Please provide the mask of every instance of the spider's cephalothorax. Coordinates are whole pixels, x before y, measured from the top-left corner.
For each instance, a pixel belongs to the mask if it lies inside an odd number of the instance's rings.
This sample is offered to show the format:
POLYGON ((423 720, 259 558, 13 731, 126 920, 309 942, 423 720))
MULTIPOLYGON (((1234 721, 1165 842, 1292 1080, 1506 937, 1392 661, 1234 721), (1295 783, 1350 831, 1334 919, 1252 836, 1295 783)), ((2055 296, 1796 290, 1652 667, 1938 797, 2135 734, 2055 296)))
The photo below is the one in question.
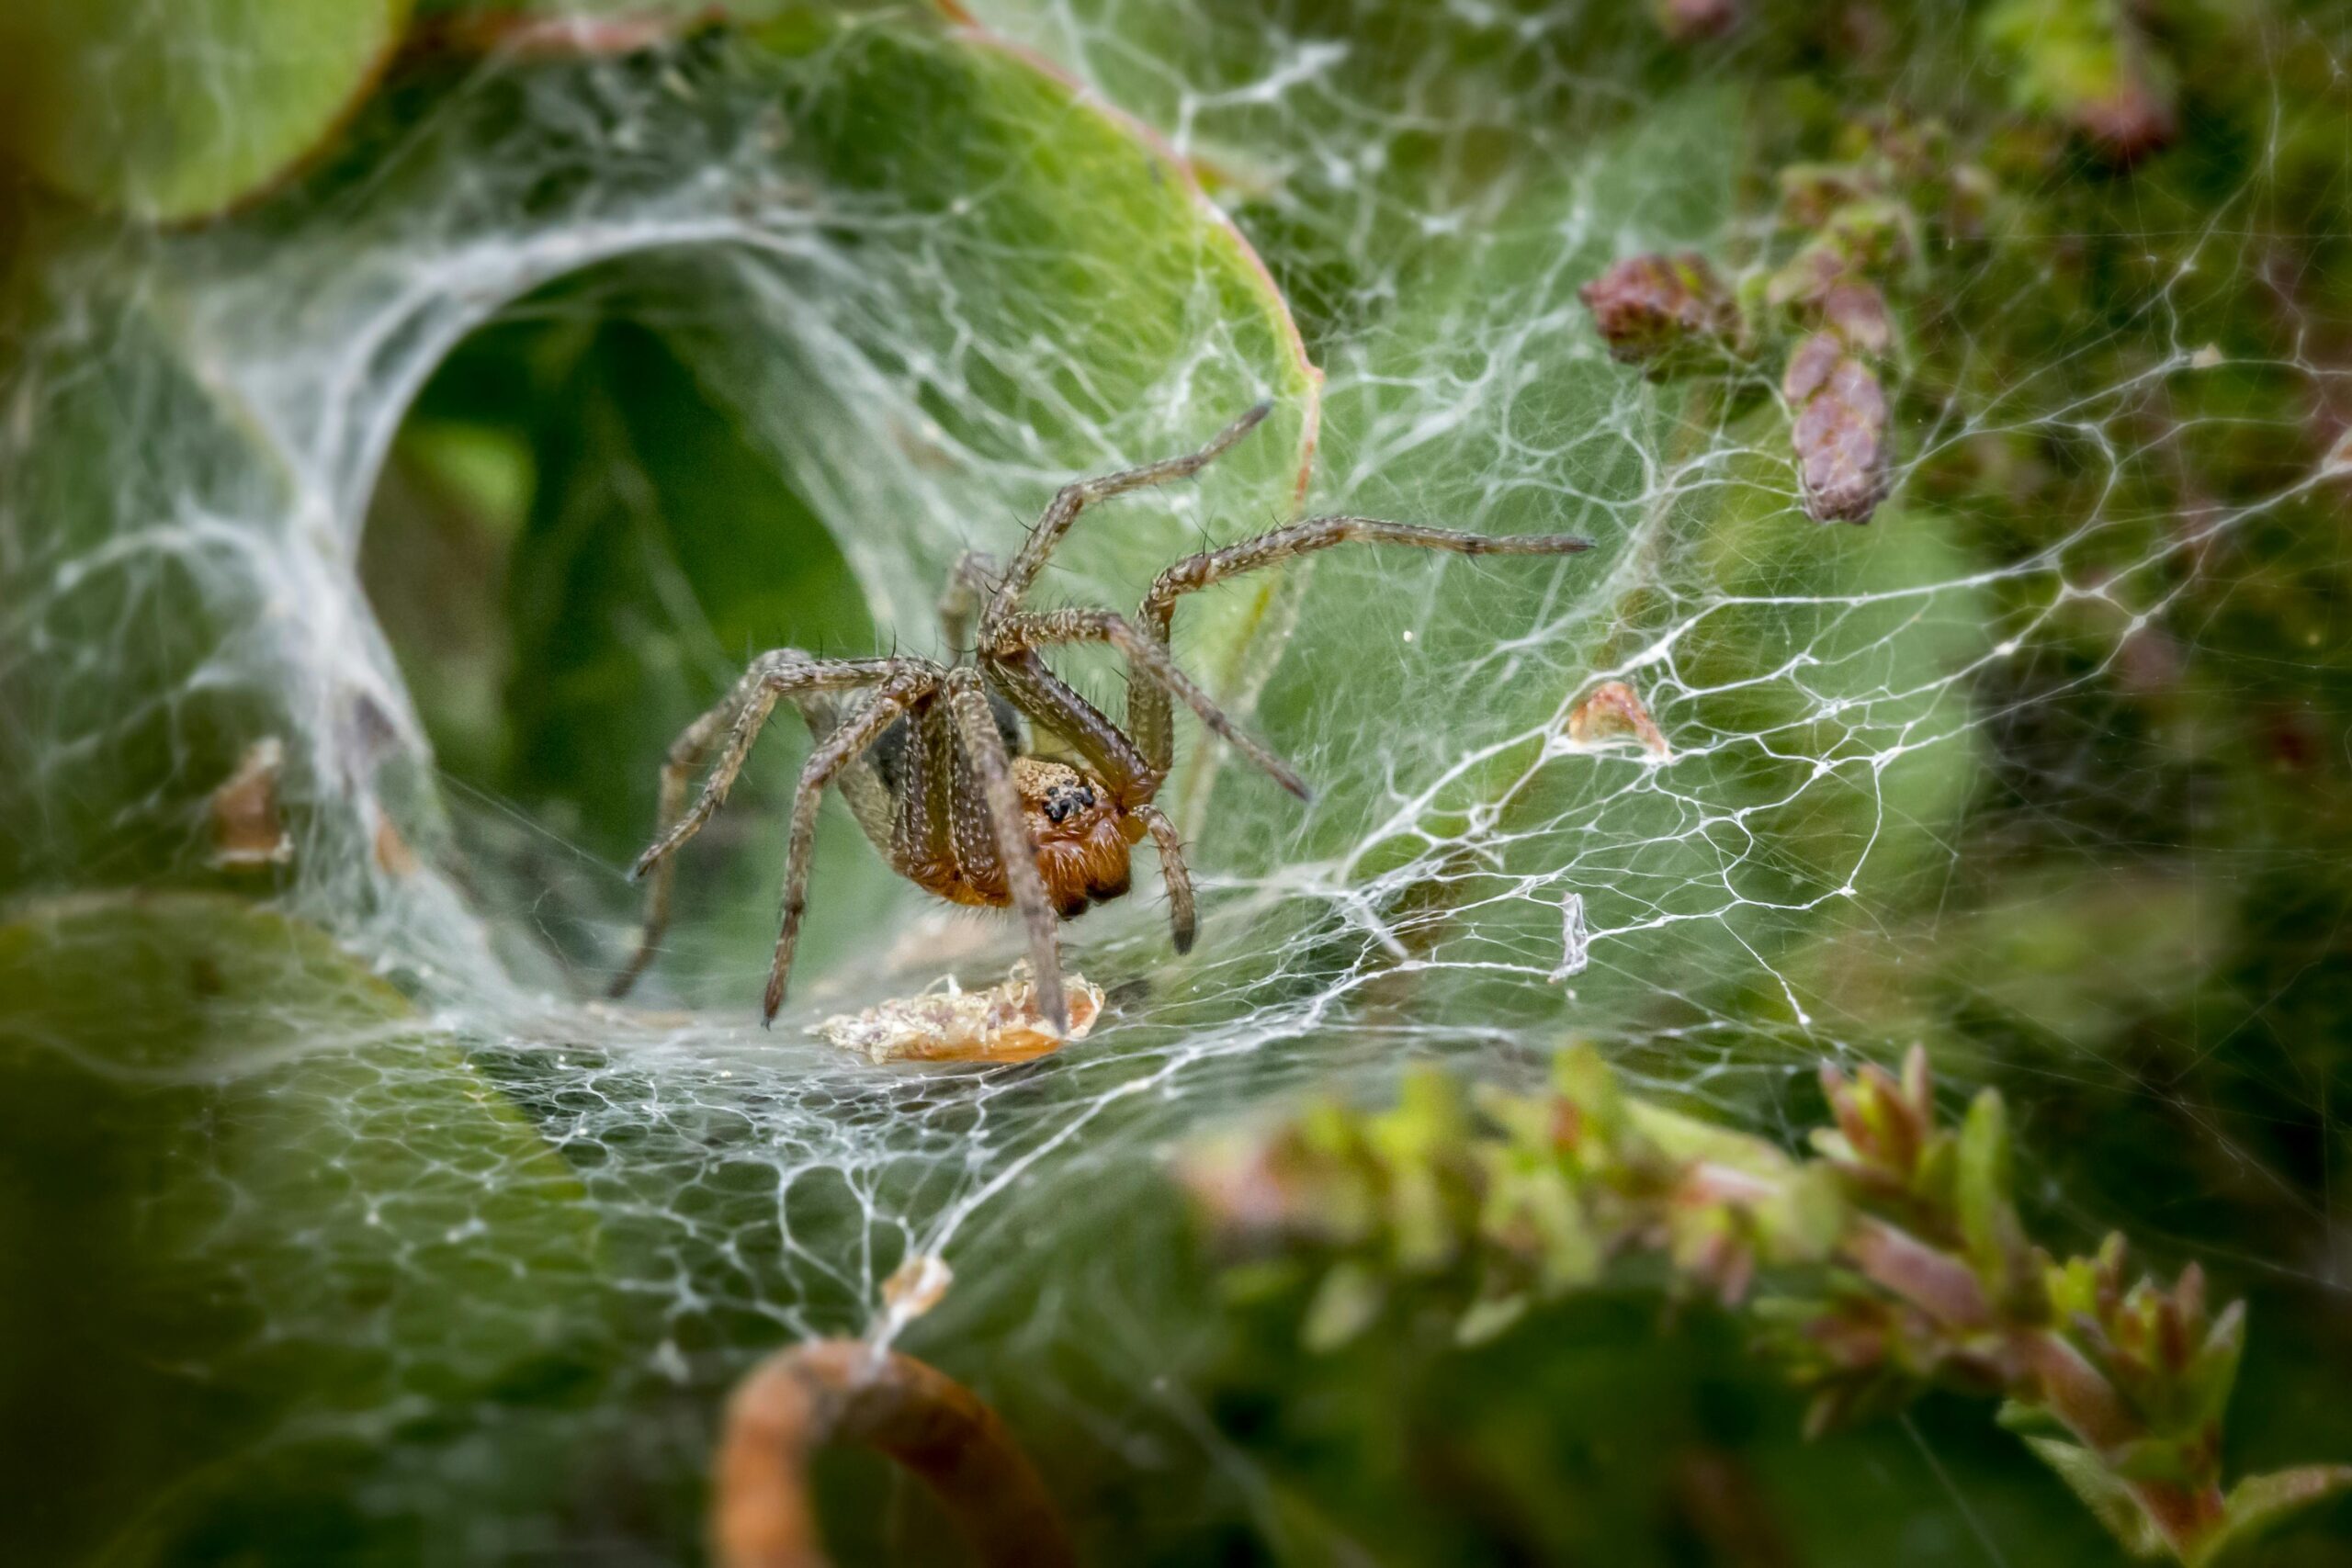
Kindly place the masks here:
POLYGON ((759 731, 780 700, 800 711, 816 741, 794 796, 780 929, 763 1012, 771 1022, 781 1003, 801 920, 818 806, 826 784, 838 786, 867 836, 898 873, 950 902, 1016 908, 1025 921, 1041 1014, 1057 1029, 1068 1028, 1057 941, 1057 923, 1129 890, 1131 850, 1149 836, 1157 849, 1178 952, 1188 951, 1195 932, 1193 894, 1180 840, 1153 802, 1172 764, 1171 697, 1301 798, 1308 793, 1295 771, 1234 724, 1170 656, 1169 636, 1177 598, 1241 573, 1350 540, 1417 546, 1464 554, 1566 554, 1589 546, 1569 536, 1488 536, 1352 516, 1317 517, 1180 561, 1159 574, 1133 619, 1095 608, 1030 611, 1023 602, 1055 547, 1087 503, 1195 474, 1267 416, 1263 403, 1241 416, 1197 452, 1063 487, 1008 568, 972 553, 958 561, 940 606, 950 648, 971 647, 970 660, 946 664, 917 657, 823 660, 787 648, 757 658, 729 694, 673 742, 662 773, 660 834, 635 868, 653 874, 639 949, 612 988, 622 996, 648 965, 667 921, 674 852, 721 806, 759 731), (1105 642, 1124 655, 1130 671, 1125 724, 1118 726, 1046 667, 1040 650, 1075 642, 1105 642), (1031 750, 1022 737, 1023 720, 1057 740, 1065 757, 1031 750), (687 784, 724 739, 701 795, 686 809, 687 784))
POLYGON ((1130 852, 1148 833, 1143 819, 1121 807, 1104 784, 1065 763, 1023 756, 1013 762, 1015 785, 1023 798, 1024 820, 1048 903, 1064 920, 1077 917, 1091 906, 1124 896, 1131 886, 1130 852))

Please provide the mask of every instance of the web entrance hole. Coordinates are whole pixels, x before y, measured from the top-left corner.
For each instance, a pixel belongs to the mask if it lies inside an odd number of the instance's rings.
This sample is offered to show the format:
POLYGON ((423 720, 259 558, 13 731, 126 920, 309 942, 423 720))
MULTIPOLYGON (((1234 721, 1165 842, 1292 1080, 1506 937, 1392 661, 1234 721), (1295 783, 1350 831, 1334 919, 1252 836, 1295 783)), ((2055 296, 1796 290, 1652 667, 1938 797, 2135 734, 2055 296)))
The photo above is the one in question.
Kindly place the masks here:
MULTIPOLYGON (((503 959, 524 982, 598 995, 628 954, 641 896, 626 869, 653 830, 657 769, 669 741, 762 651, 778 646, 856 655, 880 646, 864 584, 747 412, 714 393, 697 369, 696 342, 657 310, 631 303, 615 267, 532 295, 464 340, 436 368, 407 413, 371 499, 358 568, 434 753, 457 876, 497 936, 503 959)), ((763 739, 728 809, 690 850, 678 882, 678 917, 639 999, 718 1004, 755 995, 774 927, 786 799, 808 741, 796 725, 779 721, 763 739)), ((898 897, 838 805, 828 803, 817 852, 822 887, 803 947, 812 987, 842 954, 870 947, 898 897)))

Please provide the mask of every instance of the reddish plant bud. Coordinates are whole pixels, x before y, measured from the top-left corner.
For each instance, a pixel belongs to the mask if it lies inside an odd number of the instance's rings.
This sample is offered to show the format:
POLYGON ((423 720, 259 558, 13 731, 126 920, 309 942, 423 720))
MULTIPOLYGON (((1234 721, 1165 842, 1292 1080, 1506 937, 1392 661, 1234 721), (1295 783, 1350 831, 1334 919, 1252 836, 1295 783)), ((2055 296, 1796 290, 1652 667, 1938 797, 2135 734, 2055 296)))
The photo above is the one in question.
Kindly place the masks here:
POLYGON ((1881 183, 1870 171, 1855 164, 1806 163, 1788 165, 1778 175, 1781 204, 1781 220, 1785 226, 1801 231, 1819 231, 1842 207, 1881 195, 1881 183))
POLYGON ((1658 375, 1693 350, 1732 353, 1738 337, 1739 313, 1727 288, 1702 257, 1690 252, 1675 255, 1645 254, 1623 260, 1578 290, 1612 356, 1622 362, 1648 365, 1658 375))
POLYGON ((2082 133, 2116 166, 2127 167, 2171 144, 2177 133, 2177 122, 2170 100, 2134 62, 2129 62, 2110 90, 2077 104, 2073 115, 2082 133))
POLYGON ((1652 8, 1656 20, 1668 38, 1678 44, 1724 35, 1740 21, 1743 9, 1741 0, 1653 0, 1652 8))
POLYGON ((1820 238, 1804 247, 1769 277, 1764 295, 1768 304, 1808 309, 1816 307, 1829 292, 1852 276, 1852 263, 1837 245, 1820 238))
POLYGON ((1792 436, 1806 513, 1817 522, 1867 523, 1890 487, 1889 411, 1884 392, 1873 370, 1849 353, 1836 333, 1821 332, 1805 340, 1792 357, 1784 375, 1783 390, 1796 413, 1792 436))

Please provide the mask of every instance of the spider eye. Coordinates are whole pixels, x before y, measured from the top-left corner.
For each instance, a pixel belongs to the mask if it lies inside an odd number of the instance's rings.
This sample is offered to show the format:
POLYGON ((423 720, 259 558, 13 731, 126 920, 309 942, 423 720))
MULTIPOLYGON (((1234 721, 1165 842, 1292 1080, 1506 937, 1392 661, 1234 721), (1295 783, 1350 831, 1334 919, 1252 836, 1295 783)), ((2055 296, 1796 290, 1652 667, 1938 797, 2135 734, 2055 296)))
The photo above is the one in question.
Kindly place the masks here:
POLYGON ((1082 785, 1059 787, 1049 795, 1045 807, 1046 812, 1051 821, 1058 825, 1074 812, 1091 807, 1095 805, 1095 798, 1090 787, 1082 785))

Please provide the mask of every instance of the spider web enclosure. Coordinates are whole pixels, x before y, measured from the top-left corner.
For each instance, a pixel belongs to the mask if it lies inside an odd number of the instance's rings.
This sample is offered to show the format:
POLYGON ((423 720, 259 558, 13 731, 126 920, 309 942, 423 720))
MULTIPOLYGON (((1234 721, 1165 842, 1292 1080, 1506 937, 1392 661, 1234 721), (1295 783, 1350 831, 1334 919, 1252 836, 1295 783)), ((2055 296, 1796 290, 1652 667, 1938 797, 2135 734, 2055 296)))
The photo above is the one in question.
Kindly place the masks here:
MULTIPOLYGON (((2352 649, 2346 628, 2352 17, 2290 4, 1442 6, 1396 0, 1001 0, 976 6, 309 4, 286 10, 31 7, 0 32, 28 82, 0 143, 27 174, 0 209, 0 1198, 10 1504, 37 1561, 674 1562, 698 1551, 708 1446, 726 1390, 764 1352, 814 1337, 870 1334, 965 1378, 1004 1414, 1094 1561, 2120 1562, 2068 1484, 1958 1396, 1804 1442, 1803 1401, 1730 1320, 1634 1269, 1464 1347, 1422 1298, 1444 1259, 1385 1258, 1385 1331, 1308 1356, 1346 1301, 1295 1269, 1225 1265, 1170 1176, 1199 1146, 1325 1098, 1378 1107, 1410 1071, 1517 1092, 1581 1043, 1644 1097, 1794 1149, 1825 1113, 1816 1074, 1925 1049, 1951 1111, 1991 1087, 2009 1104, 2027 1219, 2062 1254, 2120 1227, 2168 1274, 2193 1258, 2250 1314, 2228 1469, 2352 1458, 2340 1221, 2352 649), (1272 415, 1197 479, 1090 506, 1031 598, 1126 611, 1169 562, 1317 513, 1592 540, 1566 558, 1466 558, 1352 544, 1182 601, 1175 657, 1316 786, 1303 807, 1177 711, 1178 771, 1159 798, 1190 847, 1201 940, 1178 957, 1148 848, 1128 897, 1063 928, 1063 962, 1108 997, 1091 1034, 1024 1066, 876 1066, 808 1034, 821 1019, 947 983, 994 985, 1023 950, 1017 922, 948 908, 890 874, 837 799, 822 814, 791 1000, 758 1028, 800 722, 781 709, 726 808, 681 856, 676 918, 629 1006, 598 1000, 629 953, 663 748, 763 650, 942 655, 937 594, 967 547, 1009 558, 1058 485, 1193 448, 1261 398, 1272 415), (901 1287, 924 1258, 954 1274, 928 1312, 901 1287)), ((873 1468, 819 1474, 839 1560, 935 1561, 941 1521, 873 1468)), ((2334 1562, 2348 1538, 2337 1504, 2264 1548, 2277 1562, 2334 1562)), ((1116 717, 1118 661, 1078 649, 1053 664, 1116 717)))

